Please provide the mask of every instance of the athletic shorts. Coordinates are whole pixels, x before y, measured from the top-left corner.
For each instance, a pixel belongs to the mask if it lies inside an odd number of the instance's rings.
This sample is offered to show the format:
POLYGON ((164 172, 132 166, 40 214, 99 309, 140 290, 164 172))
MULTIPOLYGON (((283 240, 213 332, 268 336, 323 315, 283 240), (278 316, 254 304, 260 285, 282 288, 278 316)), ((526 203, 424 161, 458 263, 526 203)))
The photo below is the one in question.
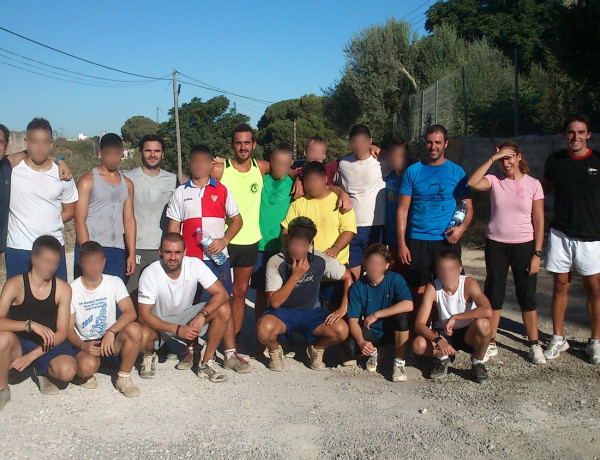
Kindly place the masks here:
MULTIPOLYGON (((160 319, 171 324, 184 325, 188 325, 199 313, 204 307, 207 304, 203 302, 190 306, 179 314, 162 317, 160 319)), ((179 343, 187 346, 187 341, 173 333, 165 331, 157 331, 160 337, 159 341, 155 341, 155 347, 158 349, 162 343, 172 339, 179 343)), ((204 336, 208 330, 209 324, 205 323, 200 332, 199 337, 204 336)))
MULTIPOLYGON (((126 283, 128 291, 131 294, 138 289, 139 277, 145 268, 152 263, 160 259, 160 257, 158 249, 136 249, 136 268, 133 274, 129 276, 126 283)), ((137 303, 137 294, 131 298, 134 299, 134 303, 137 303)))
POLYGON ((286 333, 279 335, 280 339, 288 341, 291 336, 292 332, 298 332, 304 335, 306 339, 309 343, 316 341, 319 338, 313 335, 314 330, 322 324, 330 313, 325 307, 318 307, 307 310, 297 310, 284 307, 280 307, 276 309, 269 308, 265 314, 273 315, 283 322, 286 328, 286 333))
MULTIPOLYGON (((103 247, 104 253, 106 260, 105 266, 103 272, 104 274, 116 276, 120 278, 125 282, 126 280, 125 274, 126 270, 126 254, 124 249, 111 247, 103 247)), ((74 251, 74 277, 75 279, 82 275, 78 260, 79 262, 79 252, 80 246, 76 243, 74 251)))
POLYGON ((473 353, 473 348, 465 342, 465 335, 469 327, 469 326, 463 328, 457 329, 453 329, 453 334, 450 336, 446 335, 443 328, 435 328, 435 330, 441 336, 457 351, 461 350, 469 353, 473 353))
MULTIPOLYGON (((16 249, 10 248, 6 248, 5 254, 6 270, 6 275, 8 279, 21 274, 29 272, 31 267, 31 250, 16 249)), ((65 250, 63 245, 59 266, 55 276, 67 282, 67 274, 65 254, 65 250)))
MULTIPOLYGON (((67 340, 55 346, 46 353, 38 358, 32 363, 39 374, 43 375, 47 375, 50 362, 57 357, 63 355, 75 357, 77 353, 75 352, 76 348, 72 346, 67 340)), ((39 344, 33 341, 29 340, 17 335, 17 337, 21 345, 22 355, 24 355, 32 351, 40 346, 39 344)))
MULTIPOLYGON (((409 322, 410 318, 408 313, 402 313, 379 320, 383 322, 383 333, 380 337, 376 337, 371 331, 362 325, 362 321, 360 321, 362 329, 363 338, 367 341, 371 342, 375 347, 385 344, 395 344, 395 332, 409 331, 410 324, 409 322)), ((348 357, 354 357, 362 354, 357 342, 351 334, 344 343, 343 346, 344 351, 348 357)))
POLYGON ((446 240, 421 240, 408 238, 406 242, 411 254, 411 262, 406 271, 406 279, 408 286, 414 288, 424 286, 433 281, 434 277, 435 262, 440 251, 445 248, 454 248, 460 255, 461 251, 460 242, 453 245, 446 240))
POLYGON ((362 265, 364 252, 367 248, 369 246, 374 243, 381 243, 384 238, 384 225, 379 225, 377 226, 369 226, 357 227, 357 232, 353 237, 350 243, 349 268, 353 268, 362 265))
POLYGON ((231 296, 233 287, 232 285, 231 268, 229 258, 220 266, 213 261, 214 260, 202 260, 205 264, 213 273, 223 285, 227 292, 231 296))
POLYGON ((231 267, 236 268, 253 267, 257 261, 258 255, 258 242, 250 245, 243 245, 229 244, 228 249, 231 267))
POLYGON ((570 273, 574 268, 583 276, 590 276, 600 273, 600 241, 583 241, 579 239, 570 237, 561 231, 550 227, 545 269, 553 273, 570 273))
POLYGON ((522 243, 502 243, 486 238, 485 253, 486 269, 487 273, 484 286, 484 292, 491 304, 493 310, 501 310, 505 297, 508 269, 511 269, 515 287, 515 291, 521 311, 534 311, 536 307, 536 293, 537 275, 530 275, 527 271, 534 247, 534 241, 522 243))
POLYGON ((277 252, 265 251, 259 251, 257 259, 255 264, 250 283, 250 287, 256 290, 264 291, 266 287, 266 267, 269 259, 273 256, 277 254, 277 252))

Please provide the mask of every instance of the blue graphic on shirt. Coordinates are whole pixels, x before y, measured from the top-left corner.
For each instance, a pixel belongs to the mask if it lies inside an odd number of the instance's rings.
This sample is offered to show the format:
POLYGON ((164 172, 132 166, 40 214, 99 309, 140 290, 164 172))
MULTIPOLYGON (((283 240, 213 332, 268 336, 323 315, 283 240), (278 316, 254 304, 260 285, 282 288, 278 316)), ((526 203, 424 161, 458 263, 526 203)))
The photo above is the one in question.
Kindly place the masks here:
POLYGON ((101 336, 105 334, 107 327, 107 304, 106 300, 102 300, 104 301, 99 305, 100 311, 93 326, 91 327, 90 332, 95 333, 101 336))

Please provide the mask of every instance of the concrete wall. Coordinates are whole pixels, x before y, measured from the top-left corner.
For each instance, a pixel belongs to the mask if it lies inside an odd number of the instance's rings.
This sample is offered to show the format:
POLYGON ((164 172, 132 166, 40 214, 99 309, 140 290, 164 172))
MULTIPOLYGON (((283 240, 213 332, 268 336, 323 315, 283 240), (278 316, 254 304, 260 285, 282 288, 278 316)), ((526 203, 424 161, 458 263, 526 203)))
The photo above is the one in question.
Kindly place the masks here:
POLYGON ((23 151, 25 147, 24 141, 26 132, 24 131, 18 132, 14 131, 10 131, 9 142, 7 152, 7 154, 15 153, 23 151))

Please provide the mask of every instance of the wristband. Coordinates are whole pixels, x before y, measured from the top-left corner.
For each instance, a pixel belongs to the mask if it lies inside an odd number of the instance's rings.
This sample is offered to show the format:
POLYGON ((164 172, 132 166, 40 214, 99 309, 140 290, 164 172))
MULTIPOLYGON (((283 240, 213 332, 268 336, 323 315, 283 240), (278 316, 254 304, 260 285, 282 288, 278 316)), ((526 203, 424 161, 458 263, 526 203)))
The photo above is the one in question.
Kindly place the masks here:
POLYGON ((26 320, 25 325, 25 332, 28 333, 31 331, 31 320, 26 320))
POLYGON ((55 160, 55 164, 58 165, 59 161, 62 160, 64 161, 65 160, 64 157, 60 156, 58 156, 55 160))
POLYGON ((335 244, 331 246, 333 247, 331 248, 335 248, 338 252, 338 255, 341 251, 339 247, 338 248, 335 244))
POLYGON ((198 313, 205 318, 207 318, 209 315, 207 311, 203 309, 198 313))

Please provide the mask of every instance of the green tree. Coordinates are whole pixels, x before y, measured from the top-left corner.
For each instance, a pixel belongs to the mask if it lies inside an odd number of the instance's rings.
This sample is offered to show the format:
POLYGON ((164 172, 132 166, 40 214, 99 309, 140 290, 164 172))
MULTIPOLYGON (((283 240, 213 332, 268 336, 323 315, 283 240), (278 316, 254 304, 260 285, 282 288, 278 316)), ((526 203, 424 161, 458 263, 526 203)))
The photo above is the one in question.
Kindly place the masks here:
POLYGON ((125 122, 121 129, 122 137, 124 141, 129 143, 133 146, 136 147, 143 136, 149 134, 156 134, 158 130, 158 124, 149 118, 144 116, 134 116, 125 121, 125 122))

